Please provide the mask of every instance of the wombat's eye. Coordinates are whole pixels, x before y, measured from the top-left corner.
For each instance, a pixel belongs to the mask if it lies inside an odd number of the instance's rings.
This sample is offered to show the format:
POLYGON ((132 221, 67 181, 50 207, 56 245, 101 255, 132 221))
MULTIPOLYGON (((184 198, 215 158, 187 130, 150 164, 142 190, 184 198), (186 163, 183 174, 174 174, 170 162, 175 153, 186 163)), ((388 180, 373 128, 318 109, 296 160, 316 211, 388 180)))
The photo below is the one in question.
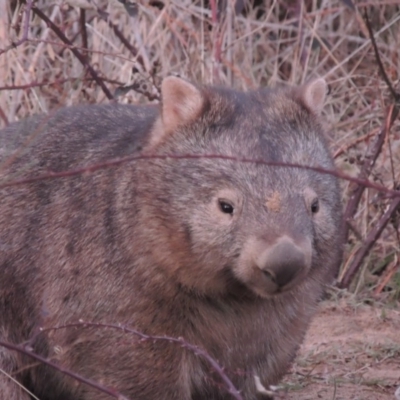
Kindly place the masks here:
POLYGON ((319 202, 318 198, 317 198, 313 200, 311 204, 311 212, 314 214, 318 212, 319 210, 319 202))
POLYGON ((234 210, 234 207, 226 201, 221 199, 219 199, 218 202, 220 210, 224 213, 229 214, 233 214, 234 210))

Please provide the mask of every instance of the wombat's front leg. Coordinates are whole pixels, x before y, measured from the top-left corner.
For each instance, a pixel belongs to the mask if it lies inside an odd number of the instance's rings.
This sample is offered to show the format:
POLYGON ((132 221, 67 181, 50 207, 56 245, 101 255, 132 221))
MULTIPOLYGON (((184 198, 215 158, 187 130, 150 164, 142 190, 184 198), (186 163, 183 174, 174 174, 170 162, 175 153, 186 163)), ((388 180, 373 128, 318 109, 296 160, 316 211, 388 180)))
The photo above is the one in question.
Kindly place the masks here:
POLYGON ((29 400, 31 399, 27 392, 20 386, 20 384, 12 380, 1 371, 0 374, 0 398, 10 400, 29 400))
POLYGON ((12 371, 16 371, 16 364, 14 356, 7 349, 0 347, 0 399, 15 400, 30 400, 30 397, 23 387, 15 378, 12 371))

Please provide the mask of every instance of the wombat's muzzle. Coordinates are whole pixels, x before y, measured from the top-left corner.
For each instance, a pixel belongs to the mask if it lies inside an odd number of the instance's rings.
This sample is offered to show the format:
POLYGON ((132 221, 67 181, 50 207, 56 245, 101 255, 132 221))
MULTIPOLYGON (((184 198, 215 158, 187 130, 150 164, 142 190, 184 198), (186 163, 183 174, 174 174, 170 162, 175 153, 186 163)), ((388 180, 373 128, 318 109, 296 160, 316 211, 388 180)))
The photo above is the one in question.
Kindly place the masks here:
POLYGON ((271 294, 291 287, 299 280, 306 275, 310 268, 311 262, 311 244, 309 240, 305 240, 300 244, 295 243, 290 237, 283 236, 275 243, 263 251, 256 259, 257 266, 262 272, 264 276, 264 281, 265 289, 271 294))

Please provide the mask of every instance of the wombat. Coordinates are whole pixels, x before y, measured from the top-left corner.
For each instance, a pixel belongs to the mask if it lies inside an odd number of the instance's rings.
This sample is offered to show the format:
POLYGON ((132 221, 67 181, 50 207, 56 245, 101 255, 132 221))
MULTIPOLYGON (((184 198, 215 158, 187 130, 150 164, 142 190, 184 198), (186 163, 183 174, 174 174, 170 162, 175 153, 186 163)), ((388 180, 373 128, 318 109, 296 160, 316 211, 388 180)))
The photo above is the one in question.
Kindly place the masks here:
MULTIPOLYGON (((327 284, 332 281, 341 258, 341 205, 337 177, 292 165, 299 164, 324 169, 334 169, 319 115, 328 89, 324 79, 316 79, 302 86, 240 92, 224 87, 199 86, 177 77, 167 77, 161 85, 162 105, 138 106, 111 104, 66 108, 14 124, 1 131, 0 226, 0 341, 22 346, 72 372, 134 400, 229 399, 233 396, 206 358, 179 344, 162 340, 144 340, 123 330, 82 324, 78 321, 128 326, 146 334, 179 338, 206 351, 218 363, 244 399, 259 399, 258 378, 264 387, 277 383, 290 366, 327 284)), ((107 399, 111 396, 24 355, 1 346, 0 351, 0 399, 21 400, 30 398, 16 381, 42 400, 107 399)))

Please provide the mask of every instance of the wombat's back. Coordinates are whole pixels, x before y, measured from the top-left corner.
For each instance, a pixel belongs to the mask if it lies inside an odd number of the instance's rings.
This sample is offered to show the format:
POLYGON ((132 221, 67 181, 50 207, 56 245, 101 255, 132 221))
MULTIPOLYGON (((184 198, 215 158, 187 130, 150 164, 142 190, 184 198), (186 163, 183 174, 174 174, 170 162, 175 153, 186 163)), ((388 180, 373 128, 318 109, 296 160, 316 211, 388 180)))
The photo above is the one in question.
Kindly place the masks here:
MULTIPOLYGON (((9 126, 1 131, 0 140, 0 162, 7 162, 7 158, 25 160, 29 159, 30 172, 35 172, 32 158, 48 159, 48 168, 60 171, 71 165, 83 167, 85 162, 92 162, 97 160, 123 157, 140 150, 146 141, 146 134, 148 135, 158 113, 156 106, 137 106, 114 104, 107 105, 86 105, 63 108, 56 110, 49 114, 35 116, 9 126)), ((3 180, 7 171, 1 169, 3 180)))

